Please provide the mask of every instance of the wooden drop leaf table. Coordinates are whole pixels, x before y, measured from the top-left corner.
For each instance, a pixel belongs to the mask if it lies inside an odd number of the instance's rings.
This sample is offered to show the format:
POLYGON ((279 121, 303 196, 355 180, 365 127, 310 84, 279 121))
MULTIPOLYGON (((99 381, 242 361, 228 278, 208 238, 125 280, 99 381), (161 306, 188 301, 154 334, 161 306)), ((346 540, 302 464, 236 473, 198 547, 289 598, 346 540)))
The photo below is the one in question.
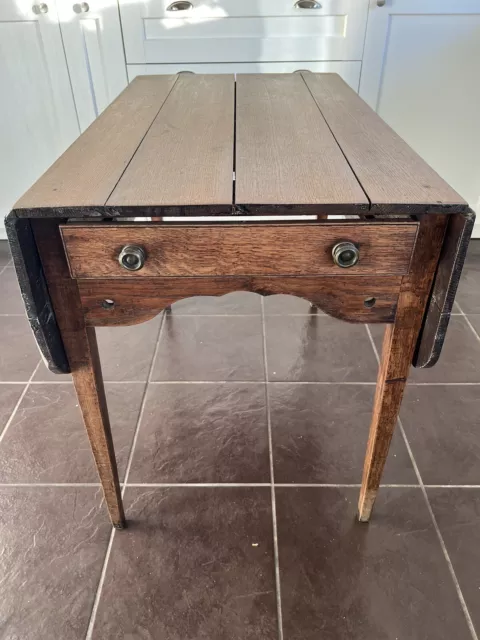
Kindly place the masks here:
POLYGON ((49 369, 62 375, 71 372, 113 525, 122 528, 125 521, 94 327, 136 324, 150 319, 179 299, 199 295, 220 296, 240 289, 265 295, 288 294, 303 297, 332 316, 353 323, 387 323, 384 339, 359 502, 359 519, 368 522, 375 500, 411 364, 421 368, 434 365, 440 355, 474 219, 467 204, 335 74, 299 73, 274 75, 200 75, 188 74, 137 77, 129 86, 19 200, 5 222, 29 321, 49 369), (260 220, 265 216, 276 216, 281 220, 260 220))

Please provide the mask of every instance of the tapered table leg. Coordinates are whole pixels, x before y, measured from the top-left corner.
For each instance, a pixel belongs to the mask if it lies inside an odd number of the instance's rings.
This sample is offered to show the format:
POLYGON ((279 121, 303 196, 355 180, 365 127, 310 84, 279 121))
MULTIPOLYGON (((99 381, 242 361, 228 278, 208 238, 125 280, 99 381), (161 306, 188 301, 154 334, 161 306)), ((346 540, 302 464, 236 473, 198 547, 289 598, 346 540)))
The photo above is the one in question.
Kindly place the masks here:
POLYGON ((439 257, 446 225, 446 217, 430 215, 423 217, 420 225, 409 274, 403 277, 394 324, 387 326, 385 333, 377 382, 373 414, 368 441, 358 508, 360 521, 367 522, 370 517, 378 490, 398 416, 405 387, 422 323, 424 313, 439 257))
POLYGON ((116 528, 124 528, 125 519, 103 382, 94 327, 86 326, 76 281, 70 277, 58 228, 58 222, 42 221, 35 221, 34 228, 35 237, 55 314, 65 348, 81 410, 112 523, 116 528))

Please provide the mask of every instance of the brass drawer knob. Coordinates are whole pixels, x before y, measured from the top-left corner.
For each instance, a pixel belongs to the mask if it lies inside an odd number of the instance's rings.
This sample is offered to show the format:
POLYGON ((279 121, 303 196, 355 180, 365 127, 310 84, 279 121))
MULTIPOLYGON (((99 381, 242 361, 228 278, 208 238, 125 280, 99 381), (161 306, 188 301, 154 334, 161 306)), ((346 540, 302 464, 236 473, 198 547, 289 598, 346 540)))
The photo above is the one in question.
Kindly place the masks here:
POLYGON ((359 261, 359 249, 354 243, 347 241, 337 243, 333 248, 332 253, 334 263, 341 268, 348 268, 354 266, 359 261))
POLYGON ((142 247, 135 245, 125 245, 122 249, 118 257, 118 261, 122 267, 130 271, 136 271, 141 269, 144 265, 146 257, 144 249, 142 247))

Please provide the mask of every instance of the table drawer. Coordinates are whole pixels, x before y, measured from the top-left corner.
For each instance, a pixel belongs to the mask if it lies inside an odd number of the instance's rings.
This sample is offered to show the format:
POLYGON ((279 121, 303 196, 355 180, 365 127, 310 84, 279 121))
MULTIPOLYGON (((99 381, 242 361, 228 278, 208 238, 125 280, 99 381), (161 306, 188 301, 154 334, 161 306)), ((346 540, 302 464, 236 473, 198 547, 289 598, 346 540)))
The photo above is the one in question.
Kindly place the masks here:
POLYGON ((179 2, 168 0, 149 0, 142 2, 120 0, 120 7, 127 63, 178 63, 237 62, 331 60, 361 60, 362 56, 368 8, 368 0, 298 0, 218 0, 179 2))
POLYGON ((417 231, 417 223, 372 224, 360 223, 279 224, 237 225, 211 224, 207 226, 193 225, 94 225, 63 225, 61 231, 72 278, 110 278, 172 276, 324 275, 400 275, 408 272, 417 231), (342 240, 354 243, 359 253, 358 263, 348 268, 339 267, 333 260, 332 249, 342 240), (138 247, 144 260, 143 266, 137 270, 130 270, 119 263, 122 249, 127 246, 138 247))

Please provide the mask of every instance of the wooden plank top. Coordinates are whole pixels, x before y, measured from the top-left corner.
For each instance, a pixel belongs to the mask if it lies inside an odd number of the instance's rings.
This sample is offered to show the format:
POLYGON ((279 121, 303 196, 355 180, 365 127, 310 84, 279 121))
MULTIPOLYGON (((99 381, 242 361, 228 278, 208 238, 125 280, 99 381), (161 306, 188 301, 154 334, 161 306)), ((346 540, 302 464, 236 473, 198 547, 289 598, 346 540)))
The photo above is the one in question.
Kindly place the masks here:
POLYGON ((155 119, 148 133, 121 179, 107 202, 110 207, 150 207, 223 205, 227 208, 232 206, 234 129, 234 105, 235 83, 233 75, 188 75, 180 75, 174 89, 155 119))
POLYGON ((379 212, 424 210, 433 207, 441 206, 466 208, 466 201, 455 191, 415 152, 336 74, 317 74, 302 72, 303 77, 325 119, 354 172, 366 192, 371 203, 371 209, 375 209, 379 212))
POLYGON ((15 205, 15 209, 59 208, 78 207, 103 207, 107 200, 177 80, 177 76, 169 76, 138 76, 129 86, 92 124, 64 153, 26 193, 15 205))
POLYGON ((350 213, 366 211, 389 213, 451 212, 467 210, 467 203, 447 184, 372 110, 337 75, 303 72, 295 74, 273 74, 225 75, 139 76, 128 87, 25 194, 14 207, 14 215, 22 217, 48 216, 75 217, 94 215, 171 215, 285 213, 350 213))
POLYGON ((255 205, 326 205, 333 209, 337 205, 346 210, 351 206, 368 208, 368 200, 325 121, 300 74, 287 74, 267 75, 254 74, 237 76, 236 99, 236 176, 235 199, 237 204, 250 209, 255 205))

